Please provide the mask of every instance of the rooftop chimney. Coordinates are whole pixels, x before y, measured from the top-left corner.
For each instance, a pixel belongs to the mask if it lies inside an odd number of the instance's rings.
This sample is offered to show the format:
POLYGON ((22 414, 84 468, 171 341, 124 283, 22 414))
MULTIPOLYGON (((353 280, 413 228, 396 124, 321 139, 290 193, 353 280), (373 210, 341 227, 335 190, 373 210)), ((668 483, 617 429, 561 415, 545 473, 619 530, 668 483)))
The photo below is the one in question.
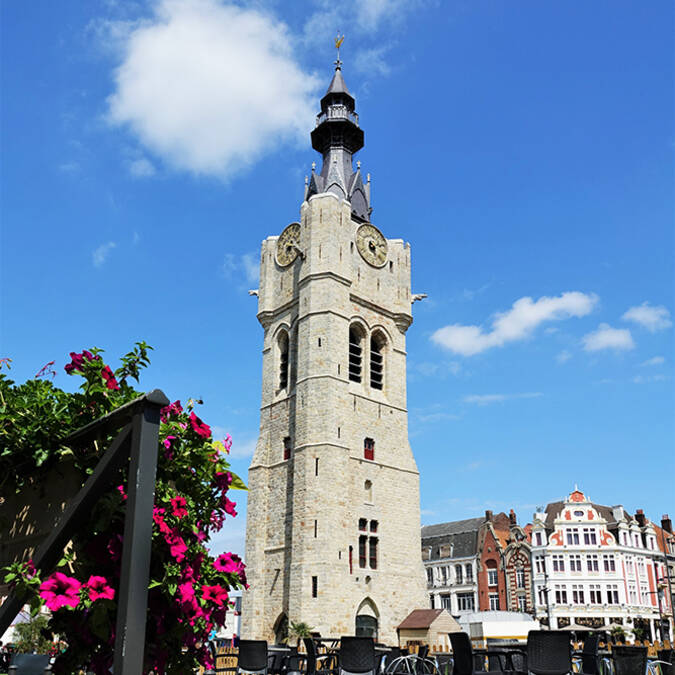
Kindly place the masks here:
POLYGON ((490 510, 486 510, 485 513, 485 518, 486 522, 492 522, 493 518, 493 512, 490 510))
POLYGON ((662 529, 671 534, 673 533, 672 526, 672 522, 668 514, 664 514, 662 517, 661 521, 661 525, 662 529))
POLYGON ((509 513, 509 518, 510 524, 512 527, 517 525, 516 515, 513 509, 511 509, 509 513))
POLYGON ((638 509, 635 515, 635 519, 638 523, 640 527, 645 527, 646 521, 646 517, 645 517, 643 509, 638 509))

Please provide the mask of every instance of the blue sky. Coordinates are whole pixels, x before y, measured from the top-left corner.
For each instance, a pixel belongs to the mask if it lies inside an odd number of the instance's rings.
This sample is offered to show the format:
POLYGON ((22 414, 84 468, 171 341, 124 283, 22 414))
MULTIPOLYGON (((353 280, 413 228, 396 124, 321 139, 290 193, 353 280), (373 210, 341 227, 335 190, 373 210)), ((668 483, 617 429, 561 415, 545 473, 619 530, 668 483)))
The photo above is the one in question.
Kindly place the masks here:
MULTIPOLYGON (((675 511, 672 494, 675 447, 673 369, 673 5, 665 0, 630 2, 357 0, 304 2, 191 0, 35 2, 2 4, 2 297, 1 352, 13 359, 13 377, 22 382, 52 358, 60 368, 55 383, 67 389, 75 384, 61 370, 70 351, 98 345, 113 359, 142 338, 156 348, 143 388, 161 387, 171 398, 203 397, 203 419, 234 438, 233 467, 245 477, 258 427, 262 333, 248 289, 257 287, 257 257, 261 240, 296 220, 310 163, 320 159, 308 142, 319 99, 331 78, 336 28, 347 34, 342 51, 345 78, 355 97, 367 143, 358 156, 373 179, 373 222, 387 235, 412 242, 413 290, 430 296, 414 306, 414 324, 408 332, 410 439, 421 473, 422 517, 425 524, 513 508, 525 523, 536 506, 561 498, 577 483, 596 502, 643 509, 653 519, 675 511)), ((215 546, 243 551, 245 497, 238 517, 215 546)))

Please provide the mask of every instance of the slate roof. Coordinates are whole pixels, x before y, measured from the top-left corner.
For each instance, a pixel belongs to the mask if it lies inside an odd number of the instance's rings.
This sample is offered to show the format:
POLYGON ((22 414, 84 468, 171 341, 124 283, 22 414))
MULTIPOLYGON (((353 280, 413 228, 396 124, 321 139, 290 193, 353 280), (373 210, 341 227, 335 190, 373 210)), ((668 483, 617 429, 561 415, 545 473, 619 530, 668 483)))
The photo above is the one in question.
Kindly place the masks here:
POLYGON ((476 530, 476 532, 485 521, 483 517, 474 518, 431 525, 423 526, 421 530, 421 534, 422 538, 467 532, 476 530))
POLYGON ((440 555, 440 546, 452 545, 452 558, 459 558, 468 557, 476 555, 478 546, 478 531, 485 521, 484 517, 463 520, 426 526, 422 527, 421 537, 423 547, 432 547, 430 559, 438 559, 440 555))
POLYGON ((435 620, 445 610, 441 609, 418 609, 411 612, 398 627, 398 629, 428 629, 435 620))

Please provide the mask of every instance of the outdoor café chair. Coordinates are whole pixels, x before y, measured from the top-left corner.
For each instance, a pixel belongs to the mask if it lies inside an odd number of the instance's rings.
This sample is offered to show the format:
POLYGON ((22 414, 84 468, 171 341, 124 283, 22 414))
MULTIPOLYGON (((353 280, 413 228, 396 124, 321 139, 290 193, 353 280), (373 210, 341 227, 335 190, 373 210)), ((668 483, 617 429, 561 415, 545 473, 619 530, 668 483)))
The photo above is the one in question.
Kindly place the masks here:
POLYGON ((642 647, 615 645, 612 648, 612 659, 615 675, 641 675, 647 672, 648 651, 646 647, 642 647))
POLYGON ((52 672, 50 661, 51 657, 49 655, 37 654, 13 654, 11 659, 8 673, 14 675, 41 675, 52 672))
POLYGON ((267 675, 268 671, 268 658, 267 642, 263 640, 240 640, 239 645, 237 671, 237 675, 267 675))
POLYGON ((377 666, 378 664, 375 652, 375 647, 373 639, 368 637, 343 636, 340 641, 338 661, 339 675, 377 675, 377 666))
POLYGON ((304 675, 326 675, 330 673, 334 673, 336 668, 336 654, 330 651, 325 654, 318 654, 317 644, 313 638, 303 638, 303 642, 306 652, 306 660, 305 664, 304 675))
POLYGON ((575 656, 574 660, 579 669, 577 672, 587 675, 600 675, 602 671, 600 669, 599 646, 599 636, 596 632, 592 634, 588 634, 584 641, 582 650, 579 652, 575 652, 575 656))
MULTIPOLYGON (((482 670, 476 670, 474 666, 474 656, 470 638, 467 633, 461 632, 455 632, 449 634, 452 647, 452 653, 454 664, 453 671, 453 675, 489 675, 488 671, 482 670)), ((490 673, 501 673, 505 675, 516 675, 517 671, 491 670, 490 673)))
POLYGON ((675 669, 673 665, 675 658, 675 651, 671 649, 657 651, 658 657, 658 664, 660 665, 661 675, 675 675, 675 669))
POLYGON ((548 630, 529 631, 527 642, 527 665, 529 672, 535 675, 566 675, 572 671, 571 645, 569 632, 548 630))
POLYGON ((454 662, 451 655, 446 653, 435 654, 435 659, 438 672, 438 675, 453 675, 454 662))

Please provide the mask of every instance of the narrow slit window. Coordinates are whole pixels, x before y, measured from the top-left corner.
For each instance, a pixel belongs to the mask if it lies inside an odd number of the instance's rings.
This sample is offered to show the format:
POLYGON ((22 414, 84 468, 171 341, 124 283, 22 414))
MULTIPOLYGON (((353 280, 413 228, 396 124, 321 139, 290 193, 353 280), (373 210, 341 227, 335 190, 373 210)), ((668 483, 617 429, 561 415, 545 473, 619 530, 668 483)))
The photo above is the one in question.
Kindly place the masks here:
POLYGON ((371 388, 381 390, 383 389, 384 371, 384 340, 379 334, 371 337, 370 352, 370 384, 371 388))
POLYGON ((285 437, 283 440, 283 456, 284 460, 286 460, 290 459, 291 453, 291 441, 290 437, 285 437))
POLYGON ((364 459, 374 461, 375 440, 371 438, 364 438, 364 459))
POLYGON ((314 520, 314 538, 317 538, 318 532, 318 521, 316 520, 314 520))
POLYGON ((374 537, 370 537, 369 542, 369 561, 371 569, 377 569, 378 545, 378 538, 374 537))
POLYGON ((318 595, 318 577, 316 576, 312 576, 312 597, 317 599, 318 595))
POLYGON ((359 568, 366 568, 367 564, 367 545, 368 537, 364 535, 359 537, 359 568))
POLYGON ((349 380, 351 381, 360 383, 362 375, 362 354, 363 350, 362 345, 362 338, 357 329, 351 328, 349 332, 349 380))
POLYGON ((315 458, 315 476, 318 476, 319 474, 319 457, 315 458))

